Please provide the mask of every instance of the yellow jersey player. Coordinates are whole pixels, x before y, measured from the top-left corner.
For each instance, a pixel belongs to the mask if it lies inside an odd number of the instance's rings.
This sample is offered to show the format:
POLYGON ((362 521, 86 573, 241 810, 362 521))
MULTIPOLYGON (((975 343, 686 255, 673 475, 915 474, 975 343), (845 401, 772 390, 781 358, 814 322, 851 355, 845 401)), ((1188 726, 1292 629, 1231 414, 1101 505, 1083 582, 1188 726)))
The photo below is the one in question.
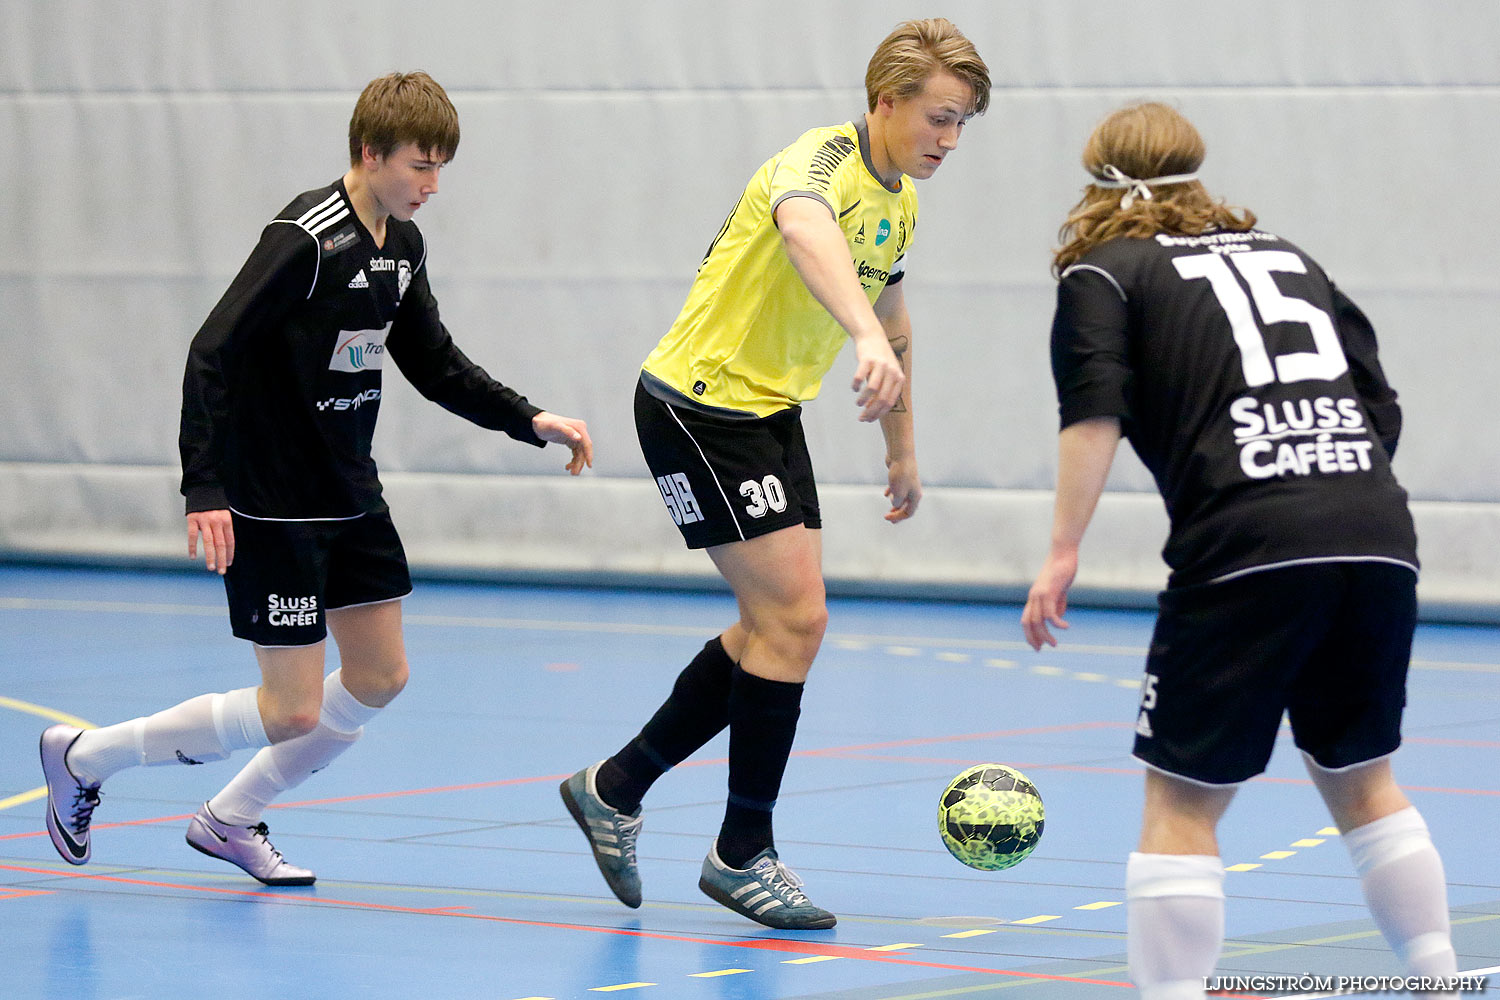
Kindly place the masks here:
POLYGON ((759 168, 708 249, 682 313, 643 366, 634 402, 639 439, 665 504, 690 548, 705 548, 737 597, 740 619, 708 643, 678 677, 670 695, 637 736, 612 757, 576 773, 562 784, 562 799, 588 838, 600 870, 617 898, 633 908, 642 902, 635 852, 642 797, 655 780, 727 727, 730 732, 728 802, 720 832, 702 867, 700 889, 745 917, 782 929, 831 928, 836 917, 808 900, 799 880, 780 860, 772 837, 772 813, 793 742, 803 688, 828 620, 821 568, 821 523, 813 471, 800 421, 801 403, 815 397, 847 336, 857 355, 853 384, 861 421, 879 421, 886 440, 891 523, 911 517, 921 499, 909 394, 911 328, 901 282, 918 215, 913 180, 929 178, 956 147, 966 121, 989 105, 989 75, 973 44, 944 18, 903 22, 880 44, 867 67, 867 112, 850 122, 809 131, 759 168))

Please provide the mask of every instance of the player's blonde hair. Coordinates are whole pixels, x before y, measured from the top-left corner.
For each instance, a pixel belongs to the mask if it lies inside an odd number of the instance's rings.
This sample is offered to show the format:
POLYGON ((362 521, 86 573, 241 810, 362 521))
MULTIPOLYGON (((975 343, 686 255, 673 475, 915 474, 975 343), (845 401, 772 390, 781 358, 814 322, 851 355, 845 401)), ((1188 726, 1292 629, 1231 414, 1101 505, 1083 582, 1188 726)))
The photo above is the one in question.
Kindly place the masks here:
MULTIPOLYGON (((1150 198, 1135 196, 1129 188, 1109 188, 1090 183, 1079 202, 1070 211, 1058 234, 1061 245, 1054 253, 1053 272, 1059 274, 1095 246, 1119 237, 1145 238, 1161 233, 1197 235, 1212 227, 1238 232, 1254 227, 1257 217, 1249 209, 1232 208, 1212 198, 1198 180, 1152 186, 1150 198)), ((1123 107, 1106 117, 1095 129, 1085 145, 1081 162, 1092 177, 1106 180, 1105 166, 1113 166, 1123 175, 1137 180, 1194 173, 1205 158, 1205 143, 1196 128, 1179 111, 1162 103, 1144 102, 1123 107)))
POLYGON ((435 153, 444 162, 451 161, 455 155, 460 136, 457 112, 442 87, 424 71, 392 73, 370 81, 359 97, 349 123, 349 147, 351 164, 359 164, 364 146, 380 157, 389 156, 400 144, 411 143, 425 153, 435 153))
POLYGON ((982 114, 988 107, 991 85, 988 69, 973 44, 945 17, 903 21, 880 43, 868 64, 865 82, 869 110, 873 112, 883 92, 901 98, 912 97, 921 91, 929 77, 936 71, 945 70, 969 85, 973 95, 970 114, 982 114))

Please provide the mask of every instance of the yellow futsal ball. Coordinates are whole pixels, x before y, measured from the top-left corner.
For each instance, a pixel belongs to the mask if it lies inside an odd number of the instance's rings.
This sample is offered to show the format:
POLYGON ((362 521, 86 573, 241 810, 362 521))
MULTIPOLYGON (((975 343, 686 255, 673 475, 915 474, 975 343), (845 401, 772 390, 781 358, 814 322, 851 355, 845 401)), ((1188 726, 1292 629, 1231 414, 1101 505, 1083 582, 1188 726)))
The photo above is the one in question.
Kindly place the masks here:
POLYGON ((1025 859, 1036 847, 1044 828, 1044 806, 1036 787, 1019 771, 1002 764, 986 763, 972 766, 959 773, 944 789, 939 805, 938 822, 941 839, 951 854, 965 865, 979 870, 996 871, 1010 868, 1025 859))

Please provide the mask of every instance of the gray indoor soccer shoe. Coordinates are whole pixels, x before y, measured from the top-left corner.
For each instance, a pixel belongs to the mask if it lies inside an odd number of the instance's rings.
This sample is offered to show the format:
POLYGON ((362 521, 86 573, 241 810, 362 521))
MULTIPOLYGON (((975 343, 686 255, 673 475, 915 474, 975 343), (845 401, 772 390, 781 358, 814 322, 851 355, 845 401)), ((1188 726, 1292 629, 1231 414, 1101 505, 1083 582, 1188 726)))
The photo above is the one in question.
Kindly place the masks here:
POLYGON ((631 814, 618 813, 597 795, 596 776, 602 761, 572 775, 560 784, 560 794, 568 810, 588 840, 598 867, 610 889, 623 904, 637 909, 643 901, 636 855, 636 842, 642 826, 641 811, 639 807, 631 814))
POLYGON ((186 842, 200 853, 234 864, 264 884, 271 886, 304 886, 314 884, 316 876, 312 871, 289 864, 268 840, 268 828, 264 822, 248 827, 231 826, 220 821, 205 803, 191 821, 186 833, 186 842))
POLYGON ((59 723, 44 730, 40 738, 40 758, 48 793, 47 800, 46 826, 55 848, 63 859, 72 865, 83 865, 91 859, 90 826, 93 812, 100 802, 99 783, 85 784, 76 778, 66 762, 66 754, 84 730, 59 723))
POLYGON ((716 842, 703 863, 699 888, 711 898, 737 913, 772 928, 787 930, 831 929, 836 923, 836 915, 813 904, 801 890, 802 880, 780 861, 775 848, 768 848, 752 858, 746 870, 730 868, 718 857, 716 842))

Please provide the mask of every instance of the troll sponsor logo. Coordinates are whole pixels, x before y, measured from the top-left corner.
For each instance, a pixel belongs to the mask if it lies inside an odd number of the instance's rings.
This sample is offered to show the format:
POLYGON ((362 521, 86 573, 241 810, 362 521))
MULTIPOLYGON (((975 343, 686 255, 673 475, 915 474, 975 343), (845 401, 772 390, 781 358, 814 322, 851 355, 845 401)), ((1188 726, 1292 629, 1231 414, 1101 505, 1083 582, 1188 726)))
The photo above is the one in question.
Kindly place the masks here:
POLYGON ((329 366, 329 371, 354 372, 382 369, 386 350, 385 343, 391 326, 389 322, 383 327, 378 329, 351 331, 340 331, 336 339, 329 366))

